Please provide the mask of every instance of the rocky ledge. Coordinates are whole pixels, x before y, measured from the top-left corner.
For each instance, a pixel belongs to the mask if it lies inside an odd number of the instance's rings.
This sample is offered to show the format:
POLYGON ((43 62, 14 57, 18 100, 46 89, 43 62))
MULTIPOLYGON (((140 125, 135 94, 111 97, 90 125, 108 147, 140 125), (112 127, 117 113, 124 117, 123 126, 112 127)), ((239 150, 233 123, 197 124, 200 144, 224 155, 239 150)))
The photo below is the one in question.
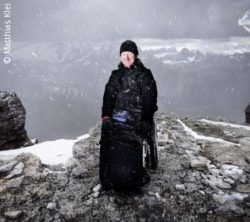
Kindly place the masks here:
POLYGON ((145 186, 141 192, 126 194, 109 191, 102 191, 99 186, 98 171, 100 122, 90 130, 90 137, 75 144, 73 148, 73 157, 64 165, 49 166, 42 164, 38 157, 28 154, 22 154, 11 160, 0 161, 0 221, 126 221, 171 221, 186 222, 190 221, 205 222, 223 222, 227 221, 242 222, 250 221, 250 127, 198 119, 183 118, 171 113, 156 115, 159 151, 159 167, 155 172, 151 172, 151 182, 145 186))

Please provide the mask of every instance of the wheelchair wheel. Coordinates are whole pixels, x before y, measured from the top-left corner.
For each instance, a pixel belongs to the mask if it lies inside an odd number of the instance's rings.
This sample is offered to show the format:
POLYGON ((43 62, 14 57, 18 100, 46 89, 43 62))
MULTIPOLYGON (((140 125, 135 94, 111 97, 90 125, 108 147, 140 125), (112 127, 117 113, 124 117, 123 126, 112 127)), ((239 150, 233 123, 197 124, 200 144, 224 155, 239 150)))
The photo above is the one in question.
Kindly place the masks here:
POLYGON ((151 138, 143 142, 143 153, 144 167, 150 168, 152 170, 156 170, 158 166, 158 149, 157 130, 155 126, 155 121, 152 128, 151 136, 150 136, 151 138))
POLYGON ((157 132, 157 128, 155 122, 154 120, 154 122, 152 132, 153 135, 152 136, 153 139, 152 144, 149 144, 150 148, 150 152, 151 164, 151 168, 152 170, 156 170, 158 166, 158 145, 157 132))

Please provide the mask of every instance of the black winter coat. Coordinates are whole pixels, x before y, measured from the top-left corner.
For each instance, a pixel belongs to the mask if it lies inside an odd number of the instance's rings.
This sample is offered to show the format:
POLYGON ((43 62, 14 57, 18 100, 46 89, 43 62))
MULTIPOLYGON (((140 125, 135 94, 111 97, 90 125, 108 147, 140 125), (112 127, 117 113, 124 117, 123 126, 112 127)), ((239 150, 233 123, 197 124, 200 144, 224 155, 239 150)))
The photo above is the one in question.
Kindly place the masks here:
POLYGON ((118 64, 118 69, 112 71, 111 75, 107 84, 106 83, 103 99, 102 113, 102 117, 107 116, 111 117, 116 106, 117 98, 118 93, 125 90, 130 87, 129 84, 130 77, 136 76, 137 81, 139 82, 138 87, 141 88, 137 91, 140 92, 142 117, 142 121, 152 122, 154 113, 158 110, 157 103, 157 90, 156 83, 152 74, 151 70, 146 68, 138 58, 137 58, 134 63, 129 69, 124 67, 122 63, 118 64))

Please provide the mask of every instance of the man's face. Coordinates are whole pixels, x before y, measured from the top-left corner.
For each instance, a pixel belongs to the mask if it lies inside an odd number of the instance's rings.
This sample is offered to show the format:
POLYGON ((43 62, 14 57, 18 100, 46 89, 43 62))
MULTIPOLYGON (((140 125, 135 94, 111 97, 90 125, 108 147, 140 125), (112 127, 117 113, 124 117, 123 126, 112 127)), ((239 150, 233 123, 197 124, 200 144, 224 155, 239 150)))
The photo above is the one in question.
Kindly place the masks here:
POLYGON ((129 68, 130 68, 133 63, 134 63, 135 59, 135 54, 131 52, 127 51, 125 51, 121 53, 121 61, 124 66, 124 67, 129 68))

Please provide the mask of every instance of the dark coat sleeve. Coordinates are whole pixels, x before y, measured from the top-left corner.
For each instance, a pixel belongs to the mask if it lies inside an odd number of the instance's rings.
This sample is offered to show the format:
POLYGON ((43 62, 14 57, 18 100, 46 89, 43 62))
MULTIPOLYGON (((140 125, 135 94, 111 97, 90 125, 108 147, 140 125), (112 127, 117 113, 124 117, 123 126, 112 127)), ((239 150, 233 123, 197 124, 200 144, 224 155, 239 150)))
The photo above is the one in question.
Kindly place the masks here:
POLYGON ((147 69, 143 76, 142 83, 142 88, 141 86, 142 94, 142 105, 143 103, 142 112, 142 120, 148 121, 152 121, 154 113, 158 110, 157 103, 157 87, 154 78, 150 69, 147 69))
POLYGON ((115 107, 115 103, 117 95, 118 90, 117 77, 117 72, 113 71, 112 72, 108 82, 107 83, 105 87, 103 98, 102 115, 102 117, 107 116, 111 117, 114 109, 115 107))

